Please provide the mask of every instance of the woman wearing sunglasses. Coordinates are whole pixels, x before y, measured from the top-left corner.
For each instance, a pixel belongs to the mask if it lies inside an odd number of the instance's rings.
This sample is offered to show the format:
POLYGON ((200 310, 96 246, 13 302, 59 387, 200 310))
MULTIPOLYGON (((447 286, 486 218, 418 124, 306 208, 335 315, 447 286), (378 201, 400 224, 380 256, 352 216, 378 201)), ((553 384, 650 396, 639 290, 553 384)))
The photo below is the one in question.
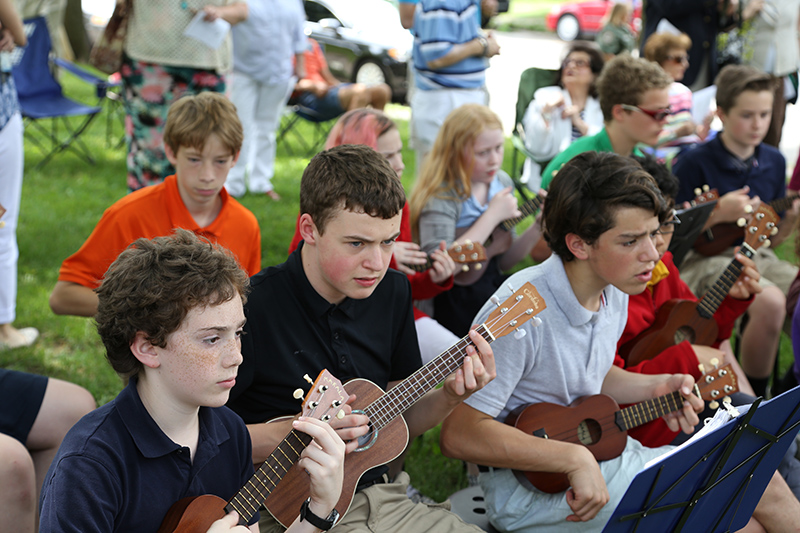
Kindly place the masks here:
POLYGON ((668 153, 675 153, 688 146, 702 141, 707 136, 714 113, 709 112, 702 124, 698 125, 692 120, 692 91, 681 82, 689 65, 689 50, 691 46, 691 39, 684 33, 678 35, 666 32, 659 32, 650 36, 645 43, 644 52, 645 58, 659 64, 674 81, 669 88, 669 99, 671 112, 667 119, 658 141, 657 147, 662 148, 668 153))

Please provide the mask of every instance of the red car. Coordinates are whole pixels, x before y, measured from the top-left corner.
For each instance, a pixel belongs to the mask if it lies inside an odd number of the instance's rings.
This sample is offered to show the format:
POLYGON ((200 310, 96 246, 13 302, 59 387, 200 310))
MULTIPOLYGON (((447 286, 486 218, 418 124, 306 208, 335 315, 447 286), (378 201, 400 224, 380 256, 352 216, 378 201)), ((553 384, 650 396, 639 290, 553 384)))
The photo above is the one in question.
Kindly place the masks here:
MULTIPOLYGON (((559 38, 565 41, 572 41, 580 37, 596 35, 602 27, 602 21, 606 14, 614 6, 614 0, 588 0, 581 2, 570 2, 554 6, 546 18, 547 28, 551 31, 555 31, 559 38)), ((641 29, 641 2, 636 0, 633 14, 632 29, 636 34, 641 29)))

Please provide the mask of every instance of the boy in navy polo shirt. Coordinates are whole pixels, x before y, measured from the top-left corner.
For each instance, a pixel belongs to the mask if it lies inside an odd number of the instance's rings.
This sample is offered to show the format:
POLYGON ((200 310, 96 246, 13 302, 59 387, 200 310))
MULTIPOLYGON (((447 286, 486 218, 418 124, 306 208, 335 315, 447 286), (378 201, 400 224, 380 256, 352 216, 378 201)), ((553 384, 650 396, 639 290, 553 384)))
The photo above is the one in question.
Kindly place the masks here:
MULTIPOLYGON (((771 202, 786 196, 786 174, 784 158, 776 148, 762 143, 771 122, 773 81, 770 75, 748 66, 731 65, 723 69, 717 77, 717 111, 724 128, 717 137, 680 156, 675 164, 674 173, 681 181, 677 202, 692 201, 696 188, 706 185, 719 191, 721 197, 707 224, 713 234, 715 224, 736 222, 741 217, 749 218, 746 207, 757 208, 760 202, 771 202)), ((755 257, 755 263, 761 275, 762 292, 756 296, 748 311, 749 320, 741 337, 741 365, 757 395, 764 396, 777 351, 785 316, 785 295, 798 270, 796 266, 779 259, 771 249, 762 246, 755 257)), ((704 294, 733 259, 734 250, 732 246, 717 255, 709 257, 693 251, 688 254, 681 268, 681 276, 696 294, 704 294)), ((791 233, 800 205, 797 200, 782 215, 779 231, 771 240, 772 247, 777 246, 791 233)))
MULTIPOLYGON (((253 475, 250 438, 241 419, 224 406, 235 383, 241 356, 241 336, 245 321, 243 307, 249 280, 230 252, 182 229, 175 236, 137 240, 113 262, 97 292, 100 299, 96 322, 109 362, 122 377, 129 378, 128 385, 115 399, 81 419, 66 436, 44 482, 41 499, 41 532, 107 533, 113 531, 156 531, 173 503, 185 497, 213 494, 227 501, 237 493, 253 475)), ((341 494, 344 445, 327 423, 301 418, 292 423, 293 428, 310 434, 319 446, 308 446, 297 463, 311 475, 312 495, 308 508, 317 515, 328 516, 341 494)), ((246 531, 233 513, 214 523, 209 532, 246 531)), ((292 524, 291 532, 319 531, 307 521, 292 524)), ((249 531, 259 532, 255 514, 249 531)))

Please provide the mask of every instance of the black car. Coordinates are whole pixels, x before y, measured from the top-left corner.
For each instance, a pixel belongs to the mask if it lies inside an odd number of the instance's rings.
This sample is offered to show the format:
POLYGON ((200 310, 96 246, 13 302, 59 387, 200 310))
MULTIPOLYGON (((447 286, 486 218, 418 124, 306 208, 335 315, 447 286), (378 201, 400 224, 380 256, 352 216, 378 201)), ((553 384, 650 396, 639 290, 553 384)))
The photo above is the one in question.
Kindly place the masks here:
POLYGON ((367 84, 386 83, 392 88, 392 101, 403 103, 408 89, 408 64, 411 60, 413 38, 410 32, 402 28, 397 7, 387 0, 305 0, 304 5, 307 18, 306 33, 318 42, 323 50, 332 74, 344 82, 355 82, 367 84))

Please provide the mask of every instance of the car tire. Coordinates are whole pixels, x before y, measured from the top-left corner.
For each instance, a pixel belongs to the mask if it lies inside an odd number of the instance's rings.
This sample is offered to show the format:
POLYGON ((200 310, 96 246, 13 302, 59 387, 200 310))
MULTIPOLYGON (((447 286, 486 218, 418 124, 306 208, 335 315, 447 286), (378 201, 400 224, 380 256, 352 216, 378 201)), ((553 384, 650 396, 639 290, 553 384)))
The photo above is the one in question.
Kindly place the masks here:
POLYGON ((360 83, 366 85, 376 85, 382 83, 388 83, 387 75, 383 67, 377 62, 371 59, 367 59, 359 64, 354 72, 353 81, 355 83, 360 83))
POLYGON ((556 33, 561 40, 569 42, 579 38, 581 31, 578 18, 571 14, 564 14, 558 19, 556 27, 556 33))

